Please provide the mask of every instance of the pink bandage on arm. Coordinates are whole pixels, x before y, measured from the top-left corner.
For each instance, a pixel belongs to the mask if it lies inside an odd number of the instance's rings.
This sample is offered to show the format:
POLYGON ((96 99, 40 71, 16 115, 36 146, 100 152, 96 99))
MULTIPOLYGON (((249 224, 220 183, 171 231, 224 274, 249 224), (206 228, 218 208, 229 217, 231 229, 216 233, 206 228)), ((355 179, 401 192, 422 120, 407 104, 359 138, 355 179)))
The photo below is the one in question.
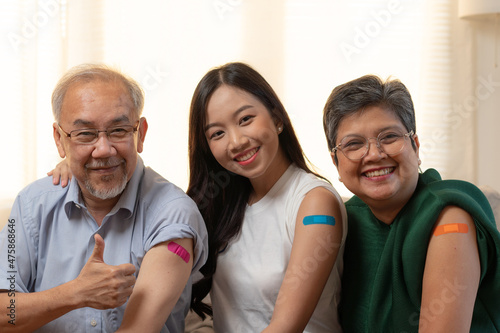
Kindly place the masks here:
POLYGON ((168 244, 168 250, 169 250, 180 257, 181 258, 187 263, 188 263, 190 259, 190 255, 188 251, 185 248, 173 241, 168 244))

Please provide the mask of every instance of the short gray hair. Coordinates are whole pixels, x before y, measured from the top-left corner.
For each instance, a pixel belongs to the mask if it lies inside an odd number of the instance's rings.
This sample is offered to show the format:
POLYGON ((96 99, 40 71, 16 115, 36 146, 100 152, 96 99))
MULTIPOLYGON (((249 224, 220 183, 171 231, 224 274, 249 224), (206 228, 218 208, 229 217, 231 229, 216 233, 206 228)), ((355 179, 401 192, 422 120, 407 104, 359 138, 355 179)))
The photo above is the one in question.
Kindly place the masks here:
POLYGON ((134 110, 139 120, 144 106, 144 93, 141 87, 136 81, 120 72, 105 65, 97 64, 83 64, 71 68, 58 82, 52 94, 52 109, 55 120, 59 123, 62 110, 62 106, 65 95, 70 86, 75 83, 97 81, 111 82, 116 80, 123 83, 129 94, 134 106, 134 110))
MULTIPOLYGON (((414 107, 410 93, 404 84, 400 80, 388 78, 385 82, 375 75, 366 75, 338 86, 334 88, 328 99, 324 108, 323 124, 329 150, 332 150, 336 145, 338 130, 341 121, 346 117, 361 111, 368 106, 378 106, 393 112, 401 121, 409 133, 412 129, 416 134, 416 124, 414 107)), ((416 148, 412 139, 412 144, 415 150, 416 148)))

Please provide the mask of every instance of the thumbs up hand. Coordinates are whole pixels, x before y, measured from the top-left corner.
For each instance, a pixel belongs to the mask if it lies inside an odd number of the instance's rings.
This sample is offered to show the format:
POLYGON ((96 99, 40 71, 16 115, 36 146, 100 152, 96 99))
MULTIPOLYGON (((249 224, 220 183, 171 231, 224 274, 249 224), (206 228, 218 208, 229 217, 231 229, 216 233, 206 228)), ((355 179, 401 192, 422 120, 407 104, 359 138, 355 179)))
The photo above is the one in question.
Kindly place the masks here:
POLYGON ((125 303, 132 292, 135 281, 135 266, 129 263, 115 266, 105 264, 103 257, 105 244, 103 238, 97 234, 94 236, 95 242, 93 252, 77 278, 74 280, 75 284, 75 293, 79 298, 84 307, 91 307, 97 309, 104 309, 115 308, 125 303))
POLYGON ((88 261, 104 263, 103 255, 104 253, 104 248, 105 246, 103 238, 99 234, 95 234, 94 236, 95 244, 93 251, 88 261))

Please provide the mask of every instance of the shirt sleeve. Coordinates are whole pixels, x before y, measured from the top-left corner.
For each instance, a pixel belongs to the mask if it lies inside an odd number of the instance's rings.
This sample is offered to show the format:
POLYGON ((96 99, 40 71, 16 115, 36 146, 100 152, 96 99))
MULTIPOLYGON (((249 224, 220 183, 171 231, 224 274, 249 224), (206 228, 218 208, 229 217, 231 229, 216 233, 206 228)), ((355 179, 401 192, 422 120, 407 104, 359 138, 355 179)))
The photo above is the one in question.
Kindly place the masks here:
POLYGON ((188 238, 192 238, 194 251, 193 266, 192 271, 197 271, 205 263, 208 253, 208 238, 205 224, 201 215, 194 202, 188 197, 182 197, 169 202, 157 211, 156 215, 146 231, 145 243, 144 247, 146 252, 157 244, 175 239, 188 238))
POLYGON ((25 226, 31 221, 26 211, 23 206, 22 196, 18 196, 15 201, 13 206, 7 223, 0 233, 0 290, 14 290, 20 292, 30 292, 34 285, 34 279, 36 267, 35 263, 36 253, 36 249, 28 230, 25 226))

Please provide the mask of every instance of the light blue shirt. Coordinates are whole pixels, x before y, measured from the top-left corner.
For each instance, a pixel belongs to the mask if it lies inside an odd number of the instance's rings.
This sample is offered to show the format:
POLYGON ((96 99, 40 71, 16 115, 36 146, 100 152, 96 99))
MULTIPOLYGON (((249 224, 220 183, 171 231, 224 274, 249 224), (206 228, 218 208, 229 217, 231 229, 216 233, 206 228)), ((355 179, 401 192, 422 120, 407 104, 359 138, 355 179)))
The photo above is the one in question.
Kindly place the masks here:
MULTIPOLYGON (((95 233, 101 234, 105 242, 104 261, 111 266, 131 262, 136 268, 136 277, 146 252, 157 244, 177 238, 194 238, 193 274, 205 263, 208 251, 206 227, 195 203, 180 189, 166 180, 150 168, 145 168, 140 157, 133 175, 117 204, 104 219, 100 227, 86 209, 77 182, 73 180, 68 187, 53 186, 51 176, 35 181, 20 192, 10 214, 9 223, 0 234, 0 289, 11 290, 14 282, 16 291, 25 293, 46 290, 75 279, 93 252, 95 233), (13 255, 8 257, 9 250, 13 255)), ((72 311, 42 327, 35 332, 115 332, 121 324, 126 304, 117 308, 106 310, 83 308, 72 311)), ((184 332, 184 318, 189 308, 191 293, 191 278, 161 332, 177 333, 184 332)), ((3 309, 3 320, 10 320, 3 309)))

